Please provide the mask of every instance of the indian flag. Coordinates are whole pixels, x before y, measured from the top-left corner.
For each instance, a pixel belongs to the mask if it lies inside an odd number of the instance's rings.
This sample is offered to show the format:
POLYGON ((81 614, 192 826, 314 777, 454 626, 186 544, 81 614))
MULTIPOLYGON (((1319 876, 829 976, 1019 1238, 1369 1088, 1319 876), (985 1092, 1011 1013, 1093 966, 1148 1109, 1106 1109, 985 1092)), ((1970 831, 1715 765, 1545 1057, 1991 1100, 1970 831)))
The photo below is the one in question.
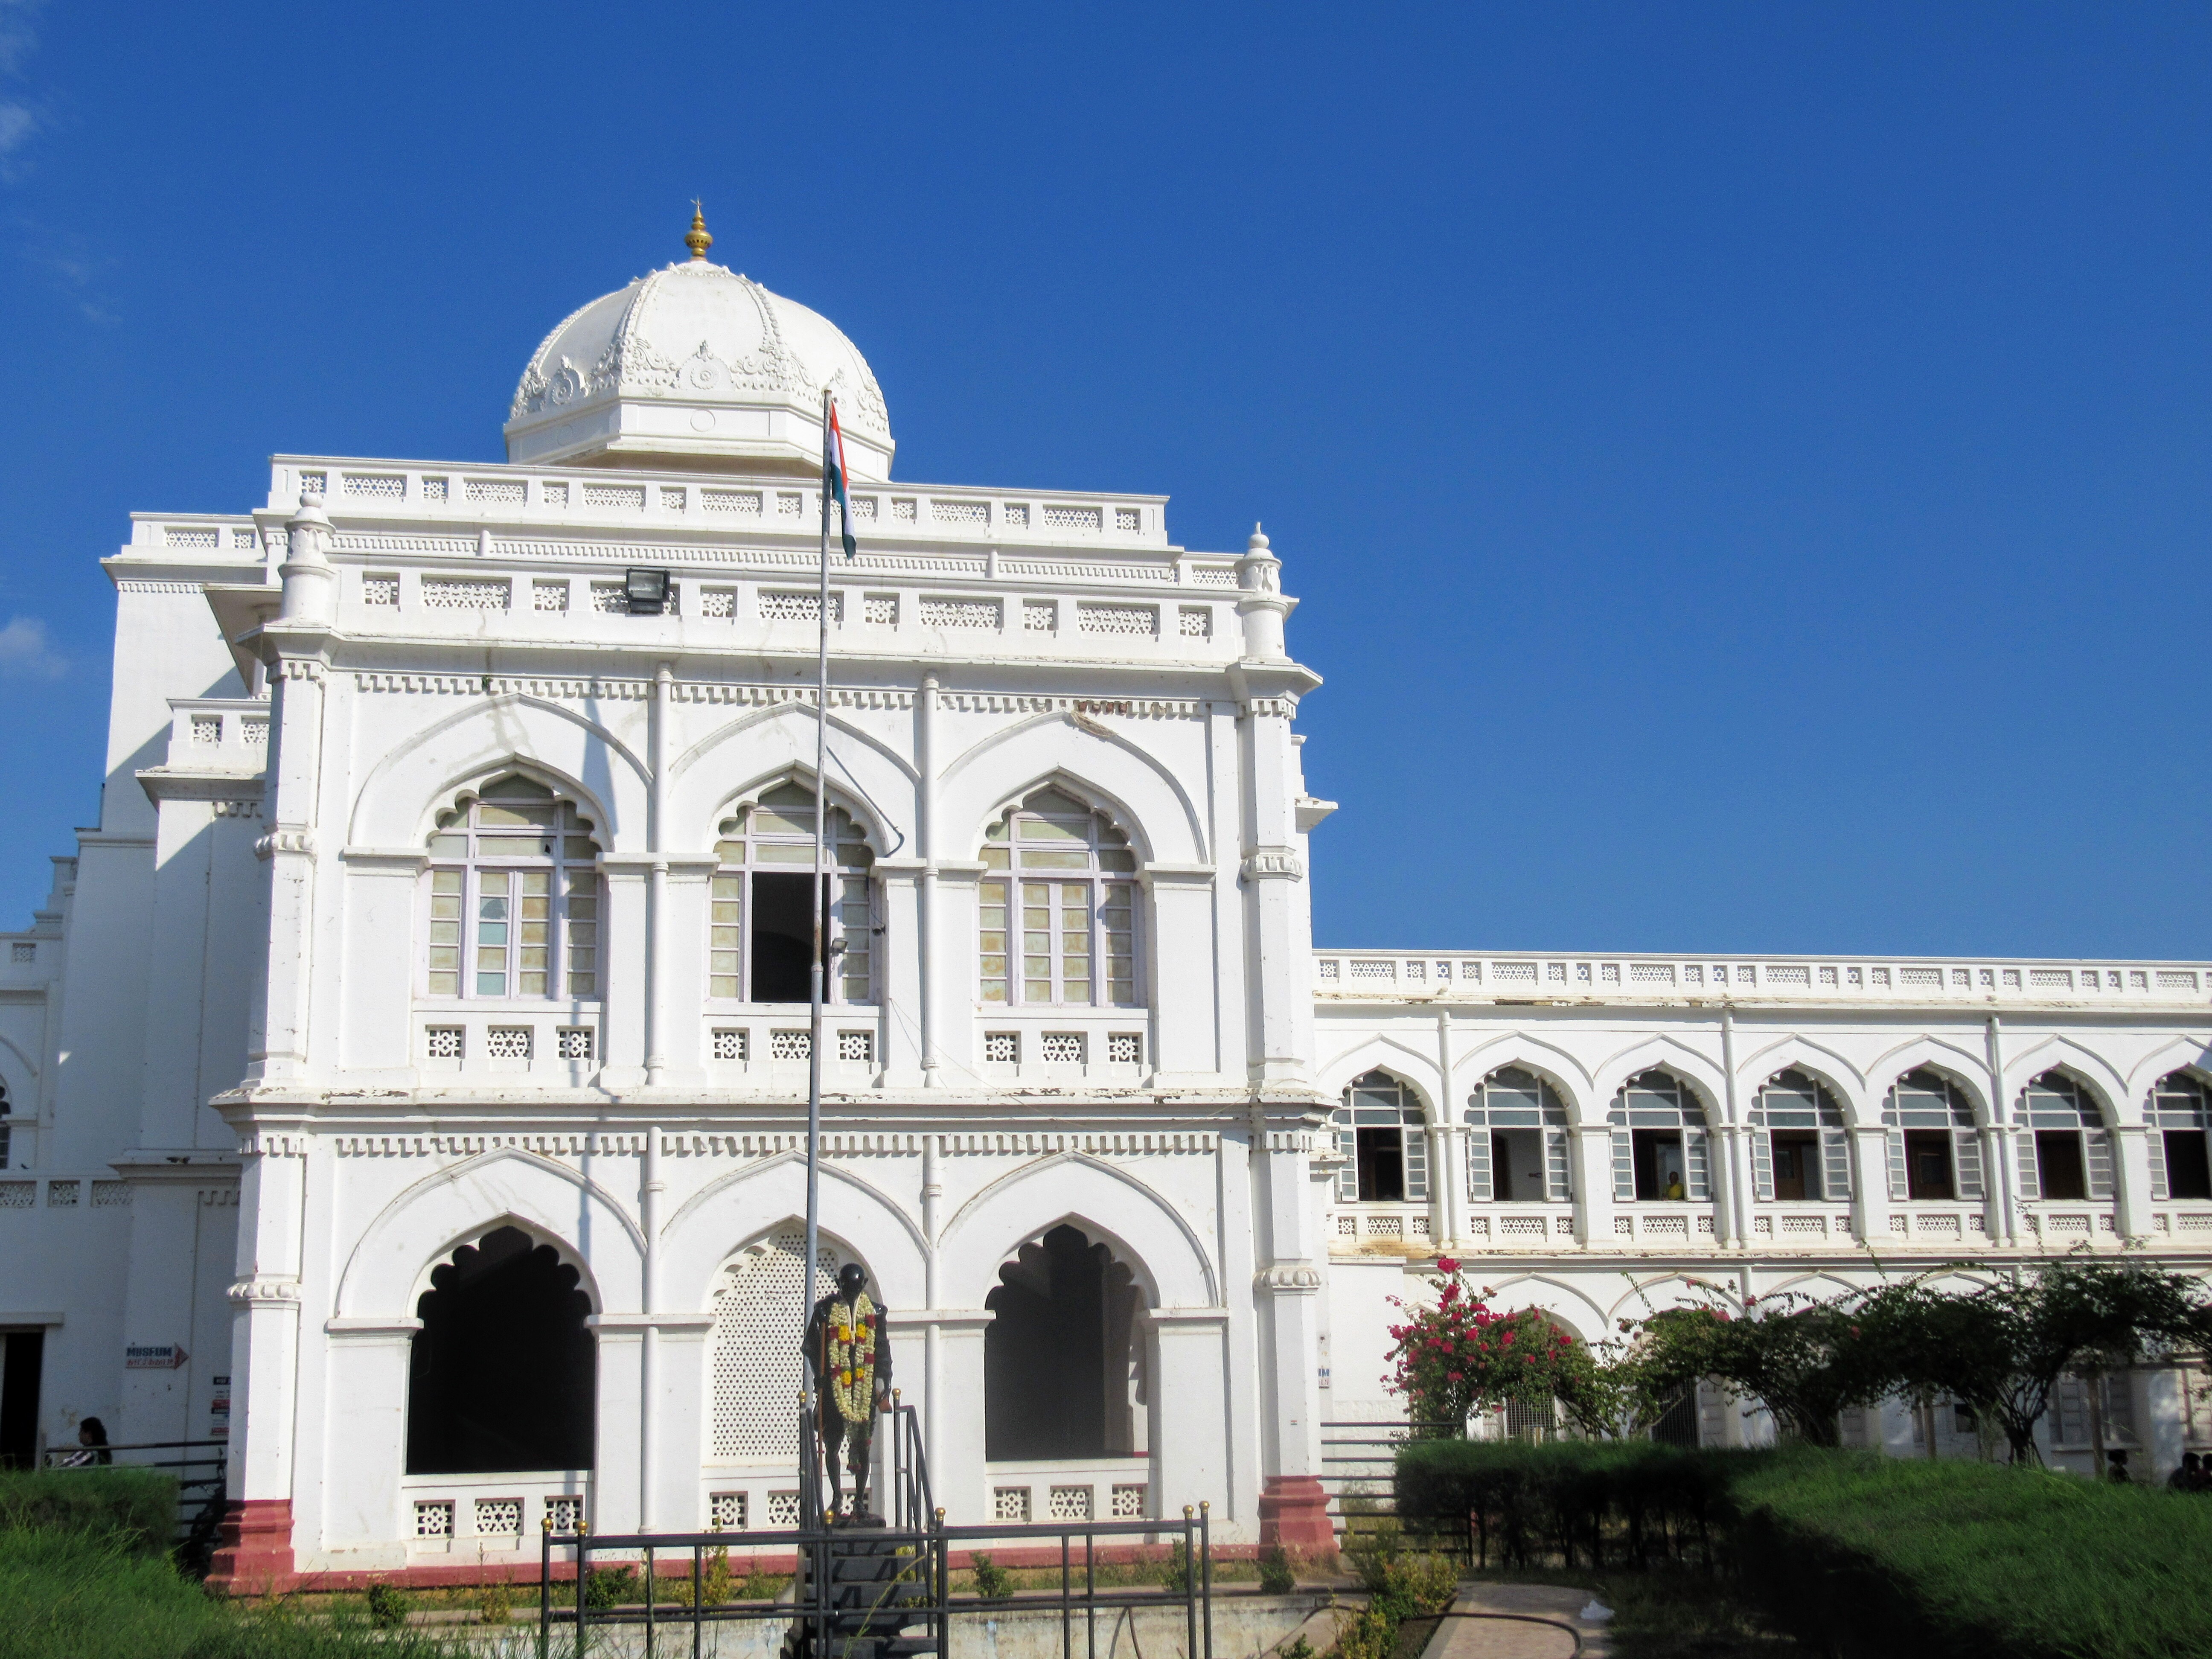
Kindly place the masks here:
POLYGON ((854 515, 848 492, 848 477, 842 434, 834 398, 828 401, 828 415, 824 424, 823 489, 825 501, 835 500, 842 511, 842 539, 847 560, 856 558, 857 548, 853 531, 854 515))

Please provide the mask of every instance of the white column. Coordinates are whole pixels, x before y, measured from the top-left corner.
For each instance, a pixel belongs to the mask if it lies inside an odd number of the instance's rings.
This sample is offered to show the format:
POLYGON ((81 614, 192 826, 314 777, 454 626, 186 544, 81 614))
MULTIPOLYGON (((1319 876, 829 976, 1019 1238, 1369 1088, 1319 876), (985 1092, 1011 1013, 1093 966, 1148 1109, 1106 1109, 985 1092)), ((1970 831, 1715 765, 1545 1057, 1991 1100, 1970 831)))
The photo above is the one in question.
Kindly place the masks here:
POLYGON ((1577 1237, 1587 1249, 1612 1249, 1614 1245, 1613 1214, 1614 1209, 1611 1132, 1608 1124, 1570 1125, 1570 1153, 1573 1165, 1574 1216, 1577 1237))
POLYGON ((2121 1124, 2112 1129, 2115 1220, 2117 1233, 2124 1239, 2150 1237, 2154 1228, 2147 1126, 2140 1123, 2121 1124))
POLYGON ((665 806, 667 783, 666 747, 672 679, 671 665, 665 661, 657 666, 649 717, 648 747, 651 777, 647 822, 650 872, 647 894, 642 993, 646 1080, 647 1086, 659 1086, 668 1070, 664 1036, 670 1015, 661 963, 666 948, 667 881, 665 806))
POLYGON ((1863 1243, 1871 1243, 1891 1237, 1889 1177, 1886 1128, 1857 1125, 1850 1130, 1854 1166, 1854 1181, 1851 1210, 1853 1228, 1863 1243))
POLYGON ((586 1320, 596 1340, 598 1399, 595 1423, 596 1454, 590 1526, 598 1533, 631 1533, 641 1529, 641 1425, 643 1419, 642 1378, 644 1341, 643 1316, 636 1315, 594 1315, 586 1320))
MULTIPOLYGON (((878 941, 876 969, 879 994, 886 1010, 914 1011, 926 1006, 928 998, 925 951, 919 944, 927 875, 921 860, 878 860, 873 876, 879 883, 884 932, 878 941)), ((894 1017, 883 1021, 882 1060, 884 1088, 905 1090, 928 1085, 925 1059, 929 1034, 920 1020, 894 1017)))
POLYGON ((925 1413, 931 1425, 928 1451, 935 1498, 954 1524, 979 1524, 990 1518, 990 1481, 986 1469, 984 1335, 992 1316, 987 1310, 936 1310, 933 1315, 939 1376, 933 1379, 925 1413))
POLYGON ((647 1530, 661 1532, 698 1531, 707 1527, 700 1474, 707 1452, 708 1422, 710 1413, 708 1373, 713 1322, 711 1315, 664 1313, 655 1316, 648 1334, 657 1350, 657 1384, 651 1397, 647 1455, 653 1461, 652 1498, 643 1521, 647 1530))
POLYGON ((231 1450, 226 1486, 233 1504, 211 1575, 215 1583, 244 1591, 278 1585, 293 1571, 292 1499, 295 1482, 301 1233, 306 1199, 306 1137, 289 1129, 256 1128, 246 1139, 243 1152, 235 1280, 228 1292, 233 1308, 231 1450))
POLYGON ((1225 1309, 1151 1310, 1146 1316, 1154 1346, 1152 1426, 1152 1500, 1157 1514, 1178 1517, 1182 1505, 1210 1501, 1218 1513, 1227 1509, 1226 1335, 1225 1309))
POLYGON ((370 1552, 367 1564, 395 1569, 405 1566, 411 1519, 404 1511, 401 1480, 405 1469, 405 1438, 412 1340, 422 1325, 418 1318, 381 1317, 328 1320, 325 1328, 328 1382, 322 1411, 329 1449, 320 1505, 324 1521, 324 1544, 356 1557, 370 1552))
POLYGON ((1195 1086, 1215 1082, 1221 1069, 1212 1017, 1214 948, 1212 894, 1216 873, 1211 866, 1147 864, 1139 877, 1150 900, 1146 945, 1146 987, 1153 1030, 1148 1063, 1152 1086, 1195 1086))
POLYGON ((922 863, 913 933, 903 936, 894 931, 886 933, 887 950, 902 956, 911 953, 920 1037, 920 1067, 924 1087, 938 1086, 940 1064, 938 1027, 939 1004, 939 988, 923 965, 932 960, 941 937, 939 893, 939 827, 937 822, 937 773, 936 744, 940 684, 935 673, 924 675, 915 706, 915 747, 917 816, 915 853, 922 863))
POLYGON ((1333 1541, 1321 1473, 1320 1423, 1322 1407, 1317 1364, 1320 1344, 1320 1244, 1313 1229, 1309 1154, 1316 1131, 1296 1121, 1269 1126, 1255 1110, 1252 1155, 1255 1229, 1261 1255, 1256 1279, 1261 1314, 1261 1542, 1310 1550, 1327 1548, 1333 1541))

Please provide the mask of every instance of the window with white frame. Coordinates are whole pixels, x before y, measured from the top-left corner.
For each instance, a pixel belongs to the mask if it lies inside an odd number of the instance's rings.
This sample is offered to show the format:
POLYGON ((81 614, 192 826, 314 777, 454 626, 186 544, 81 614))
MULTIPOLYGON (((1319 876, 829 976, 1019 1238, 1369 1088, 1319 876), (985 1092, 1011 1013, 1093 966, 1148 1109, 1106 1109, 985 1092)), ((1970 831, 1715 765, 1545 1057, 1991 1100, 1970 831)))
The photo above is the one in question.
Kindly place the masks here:
POLYGON ((2054 1069, 2036 1079, 2022 1091, 2015 1133, 2022 1200, 2106 1200, 2112 1196, 2111 1144, 2100 1109, 2086 1088, 2069 1074, 2054 1069))
POLYGON ((985 1004, 1052 1006, 1131 1006, 1138 1005, 1135 859, 1125 836, 1099 815, 1060 791, 1048 789, 1033 795, 988 828, 982 854, 986 872, 979 889, 980 998, 985 1004))
POLYGON ((1342 1202, 1425 1202, 1430 1194, 1424 1116, 1415 1093, 1388 1073, 1375 1071, 1358 1078, 1346 1089, 1342 1105, 1332 1115, 1340 1151, 1346 1158, 1338 1175, 1338 1200, 1342 1202))
POLYGON ((497 999, 596 999, 601 996, 599 848, 592 821, 535 781, 511 775, 493 781, 440 817, 429 842, 425 988, 430 996, 497 999))
POLYGON ((2203 1083, 2190 1074, 2178 1072, 2161 1079, 2154 1090, 2148 1105, 2150 1132, 2147 1138, 2154 1200, 2212 1200, 2212 1160, 2208 1160, 2207 1121, 2212 1121, 2212 1103, 2203 1083))
MULTIPOLYGON (((802 1003, 811 1000, 814 926, 809 895, 813 884, 815 796, 799 784, 785 781, 720 824, 710 898, 709 995, 715 1000, 765 1003, 802 1003)), ((832 806, 829 821, 828 922, 832 964, 824 993, 831 1003, 866 1004, 872 996, 873 938, 870 872, 875 857, 863 830, 844 810, 832 806)))
POLYGON ((1841 1202, 1850 1197, 1850 1158, 1847 1128, 1839 1104, 1820 1082, 1804 1072, 1789 1068, 1769 1079, 1756 1094, 1751 1110, 1751 1147, 1754 1189, 1759 1200, 1841 1202))
POLYGON ((1889 1194, 1893 1200, 1981 1200, 1984 1194, 1982 1152, 1971 1103, 1957 1084, 1924 1067, 1907 1073, 1892 1086, 1884 1106, 1889 1194))
POLYGON ((1615 1200, 1623 1202, 1706 1201, 1711 1198, 1707 1120, 1702 1104, 1686 1085, 1667 1071, 1654 1070, 1629 1079, 1616 1096, 1609 1113, 1615 1200))
POLYGON ((1468 1197, 1475 1202, 1566 1201, 1571 1196, 1567 1143, 1567 1115, 1563 1101, 1549 1083, 1522 1067, 1507 1067, 1491 1073, 1475 1091, 1466 1110, 1468 1197))

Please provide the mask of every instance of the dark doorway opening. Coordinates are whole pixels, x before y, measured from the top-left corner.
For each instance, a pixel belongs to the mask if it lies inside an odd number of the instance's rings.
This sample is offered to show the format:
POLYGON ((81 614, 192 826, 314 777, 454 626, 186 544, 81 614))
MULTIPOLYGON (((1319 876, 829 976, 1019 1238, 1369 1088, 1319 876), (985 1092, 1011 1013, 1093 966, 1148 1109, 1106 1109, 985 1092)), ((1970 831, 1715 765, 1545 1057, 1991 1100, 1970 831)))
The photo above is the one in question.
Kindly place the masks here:
POLYGON ((1493 1132, 1492 1135, 1491 1163, 1493 1200, 1499 1202, 1511 1202, 1516 1200, 1511 1166, 1511 1146, 1505 1133, 1493 1132))
POLYGON ((45 1332, 20 1330, 0 1336, 0 1468, 32 1468, 36 1467, 39 1449, 37 1442, 45 1332))
POLYGON ((2203 1131, 2167 1131, 2163 1134, 2170 1198, 2177 1200, 2212 1199, 2212 1159, 2208 1159, 2207 1136, 2203 1131))
POLYGON ((2075 1131, 2044 1131, 2036 1133, 2035 1140, 2041 1197, 2047 1200, 2081 1200, 2087 1197, 2081 1135, 2075 1131))
POLYGON ((1821 1196, 1814 1170, 1820 1149, 1817 1133, 1776 1131, 1771 1134, 1774 1192, 1777 1200, 1807 1200, 1821 1196))
POLYGON ((757 872, 752 877, 751 1000, 757 1002, 806 1003, 811 1000, 811 971, 814 945, 813 921, 808 908, 811 874, 757 872))
POLYGON ((1942 1130, 1908 1130, 1905 1132, 1908 1197, 1912 1200, 1949 1200, 1956 1196, 1952 1166, 1952 1132, 1942 1130))
POLYGON ((1640 1201, 1680 1200, 1686 1196, 1686 1173, 1680 1131, 1640 1129, 1632 1131, 1632 1152, 1636 1198, 1640 1201))
POLYGON ((576 1268, 561 1262, 556 1250, 507 1225, 454 1252, 452 1260, 436 1268, 416 1311, 424 1323, 411 1342, 406 1472, 427 1474, 587 1469, 593 1466, 596 1369, 595 1344, 584 1322, 592 1310, 576 1268))
POLYGON ((1403 1131, 1397 1128, 1359 1128, 1355 1131, 1355 1157, 1358 1198, 1363 1201, 1401 1202, 1405 1198, 1403 1131))
POLYGON ((1000 1271, 1000 1284, 986 1299, 994 1317, 985 1332, 986 1458, 992 1462, 1132 1455, 1139 1450, 1131 1395, 1141 1401, 1145 1393, 1135 1315, 1142 1299, 1127 1267, 1073 1226, 1060 1225, 1024 1249, 1000 1271))

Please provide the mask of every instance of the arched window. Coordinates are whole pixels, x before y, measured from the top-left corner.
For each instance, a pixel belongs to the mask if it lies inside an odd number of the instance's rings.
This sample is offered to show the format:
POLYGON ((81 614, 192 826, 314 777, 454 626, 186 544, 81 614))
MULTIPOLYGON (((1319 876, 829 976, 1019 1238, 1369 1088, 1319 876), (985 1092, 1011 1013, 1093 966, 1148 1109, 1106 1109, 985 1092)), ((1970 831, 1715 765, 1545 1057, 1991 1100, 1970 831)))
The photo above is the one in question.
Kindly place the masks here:
POLYGON ((585 1322, 592 1309, 577 1269, 562 1261, 556 1250, 510 1225, 495 1229, 436 1268, 415 1310, 422 1325, 411 1341, 408 1407, 406 1473, 425 1474, 589 1469, 593 1467, 596 1375, 594 1342, 585 1322))
POLYGON ((1843 1113, 1832 1095, 1813 1077, 1792 1068, 1775 1075, 1757 1092, 1751 1111, 1753 1182, 1759 1200, 1843 1201, 1850 1196, 1850 1148, 1843 1113))
POLYGON ((471 799, 440 816, 430 842, 426 992, 441 997, 597 999, 603 994, 599 951, 600 888, 593 824, 544 787, 522 776, 507 776, 487 785, 471 799))
POLYGON ((1564 1103, 1551 1085, 1524 1068, 1505 1067, 1491 1074, 1475 1091, 1466 1110, 1468 1194, 1472 1201, 1566 1201, 1571 1194, 1567 1148, 1567 1115, 1564 1103))
POLYGON ((988 828, 981 857, 987 870, 979 891, 981 1000, 992 1005, 1130 1006, 1138 1005, 1135 860, 1125 837, 1101 816, 1060 791, 1047 789, 1035 794, 988 828))
POLYGON ((2176 1072, 2160 1080, 2149 1102, 2150 1134, 2147 1137, 2153 1198, 2161 1200, 2212 1200, 2212 1159, 2208 1159, 2207 1122, 2212 1121, 2212 1102, 2203 1084, 2187 1073, 2176 1072))
POLYGON ((1354 1079, 1329 1121, 1336 1126, 1336 1150, 1345 1155, 1344 1167, 1336 1172, 1336 1197, 1340 1204, 1425 1204, 1429 1195, 1429 1138, 1422 1133, 1421 1106, 1411 1090, 1387 1072, 1373 1072, 1354 1079))
POLYGON ((1688 1087, 1669 1073, 1655 1069, 1627 1080, 1615 1097, 1610 1114, 1615 1201, 1706 1201, 1710 1200, 1708 1132, 1703 1108, 1688 1087))
POLYGON ((1000 1283, 985 1299, 993 1317, 984 1332, 986 1461, 1094 1458, 1142 1455, 1144 1407, 1147 1401, 1144 1345, 1137 1315, 1144 1301, 1128 1267, 1073 1225, 1059 1225, 1022 1249, 1000 1270, 1000 1283))
MULTIPOLYGON (((798 1453, 796 1402, 800 1390, 802 1357, 797 1334, 804 1279, 805 1235, 802 1226, 791 1225, 749 1246, 725 1267, 713 1301, 712 1381, 712 1457, 715 1462, 789 1462, 798 1453)), ((813 1298, 830 1293, 845 1256, 833 1243, 818 1237, 813 1298)))
POLYGON ((1984 1194, 1982 1154, 1970 1102, 1958 1085, 1931 1070, 1917 1069, 1899 1079, 1890 1089, 1884 1108, 1890 1197, 1893 1200, 1981 1200, 1984 1194))
MULTIPOLYGON (((812 880, 815 797, 799 785, 784 782, 764 793, 758 803, 721 823, 711 896, 709 996, 760 1004, 811 1001, 814 925, 808 896, 812 880)), ((873 958, 870 875, 874 856, 860 826, 842 808, 831 807, 829 827, 834 903, 829 904, 832 971, 824 988, 827 1000, 854 1005, 872 1000, 873 958)))
POLYGON ((2071 1076, 2054 1069, 2031 1081, 2021 1097, 2021 1126, 2016 1132, 2022 1199, 2069 1200, 2109 1200, 2112 1191, 2110 1143, 2101 1113, 2092 1095, 2071 1076))

